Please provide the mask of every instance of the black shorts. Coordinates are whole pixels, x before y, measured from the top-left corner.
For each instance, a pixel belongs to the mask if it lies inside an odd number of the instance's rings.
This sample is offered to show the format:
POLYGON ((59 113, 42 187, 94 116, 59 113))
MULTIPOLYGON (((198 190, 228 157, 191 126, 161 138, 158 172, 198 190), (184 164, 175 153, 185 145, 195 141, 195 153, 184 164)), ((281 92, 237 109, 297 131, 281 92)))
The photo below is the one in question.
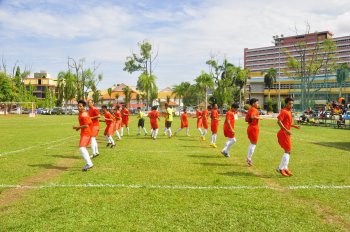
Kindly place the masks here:
POLYGON ((172 121, 166 121, 166 128, 170 128, 172 123, 172 121))
POLYGON ((142 118, 140 119, 139 119, 138 123, 138 127, 142 127, 143 129, 145 120, 142 118))

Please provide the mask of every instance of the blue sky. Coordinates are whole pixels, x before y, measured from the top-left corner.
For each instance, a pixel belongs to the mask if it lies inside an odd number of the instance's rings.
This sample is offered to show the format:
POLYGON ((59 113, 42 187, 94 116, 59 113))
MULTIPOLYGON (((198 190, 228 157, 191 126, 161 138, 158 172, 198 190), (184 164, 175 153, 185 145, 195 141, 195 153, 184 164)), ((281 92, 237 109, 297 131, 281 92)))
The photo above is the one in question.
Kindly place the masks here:
POLYGON ((338 36, 350 35, 350 0, 327 1, 323 0, 301 0, 287 1, 267 0, 263 1, 257 0, 238 1, 234 0, 170 1, 143 0, 139 1, 100 1, 88 0, 82 1, 0 0, 0 55, 10 71, 17 60, 22 70, 26 67, 33 73, 42 70, 48 71, 52 76, 56 76, 58 72, 67 70, 67 57, 86 58, 86 66, 91 66, 94 60, 101 65, 96 73, 103 73, 104 79, 98 88, 107 88, 117 83, 136 84, 138 73, 130 74, 122 70, 126 58, 133 51, 137 51, 137 43, 146 39, 150 41, 159 54, 157 59, 155 73, 159 87, 163 88, 185 81, 192 81, 201 71, 209 68, 204 64, 213 54, 220 61, 226 56, 231 63, 243 65, 243 49, 272 45, 272 36, 277 34, 294 35, 297 27, 299 35, 304 32, 306 20, 310 23, 312 32, 328 30, 338 36))

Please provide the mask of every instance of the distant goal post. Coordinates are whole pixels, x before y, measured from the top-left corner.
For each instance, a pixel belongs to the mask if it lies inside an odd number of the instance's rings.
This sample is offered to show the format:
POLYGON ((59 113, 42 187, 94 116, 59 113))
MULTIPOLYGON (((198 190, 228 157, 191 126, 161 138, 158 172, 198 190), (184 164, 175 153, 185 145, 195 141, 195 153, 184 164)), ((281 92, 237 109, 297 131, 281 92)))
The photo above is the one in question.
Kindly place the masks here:
POLYGON ((0 102, 0 115, 17 114, 28 114, 30 118, 31 117, 35 117, 36 113, 35 102, 0 102))

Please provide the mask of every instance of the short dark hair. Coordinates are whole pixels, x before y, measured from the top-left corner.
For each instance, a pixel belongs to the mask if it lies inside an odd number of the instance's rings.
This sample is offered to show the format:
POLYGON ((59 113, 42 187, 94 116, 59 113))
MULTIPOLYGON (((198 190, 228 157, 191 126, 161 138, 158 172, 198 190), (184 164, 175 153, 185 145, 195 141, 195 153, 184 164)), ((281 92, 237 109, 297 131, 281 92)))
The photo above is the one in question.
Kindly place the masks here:
POLYGON ((288 104, 288 102, 293 101, 294 101, 294 99, 290 97, 286 97, 288 98, 285 98, 285 104, 288 104))
POLYGON ((151 110, 157 110, 158 106, 153 106, 152 105, 151 110))
POLYGON ((118 109, 119 111, 120 107, 119 104, 118 106, 117 104, 116 109, 118 109))
POLYGON ((250 98, 249 104, 252 105, 256 102, 260 101, 256 98, 252 98, 251 100, 250 98))
POLYGON ((187 110, 187 108, 185 106, 183 109, 183 112, 186 112, 187 110))
POLYGON ((141 107, 137 107, 137 109, 141 109, 141 107))
POLYGON ((237 103, 233 103, 231 106, 231 108, 238 109, 239 108, 239 104, 237 103))
POLYGON ((82 104, 85 108, 86 105, 86 102, 84 100, 80 100, 79 99, 78 104, 82 104))
POLYGON ((107 105, 102 105, 102 109, 107 109, 107 105))
POLYGON ((213 109, 212 108, 211 105, 208 105, 207 108, 209 110, 213 109))

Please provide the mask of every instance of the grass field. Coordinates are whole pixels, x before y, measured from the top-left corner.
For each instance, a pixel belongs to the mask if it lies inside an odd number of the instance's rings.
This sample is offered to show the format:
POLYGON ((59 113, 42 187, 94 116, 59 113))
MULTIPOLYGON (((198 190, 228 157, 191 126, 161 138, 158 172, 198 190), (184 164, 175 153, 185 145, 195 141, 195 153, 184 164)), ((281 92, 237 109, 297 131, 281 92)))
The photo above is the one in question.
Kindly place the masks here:
MULTIPOLYGON (((207 135, 207 141, 200 141, 195 126, 195 119, 190 120, 191 137, 186 137, 183 131, 171 140, 161 134, 155 142, 148 136, 136 136, 136 118, 131 118, 131 134, 118 141, 115 149, 106 148, 101 133, 99 138, 100 156, 93 160, 95 166, 87 172, 80 172, 84 162, 78 150, 79 135, 71 126, 78 123, 76 116, 39 116, 35 118, 24 116, 0 116, 0 231, 350 231, 350 131, 328 128, 305 126, 300 130, 293 130, 293 151, 290 162, 290 169, 295 173, 293 177, 285 178, 275 172, 283 153, 277 142, 276 134, 278 127, 275 120, 262 120, 260 128, 260 139, 254 154, 254 167, 248 167, 245 162, 248 140, 246 136, 246 123, 240 118, 236 123, 237 142, 231 149, 231 158, 224 158, 219 152, 226 141, 220 129, 218 137, 218 149, 210 148, 207 135)), ((173 125, 173 132, 180 125, 178 116, 173 125)), ((160 132, 165 122, 161 121, 160 132)))

